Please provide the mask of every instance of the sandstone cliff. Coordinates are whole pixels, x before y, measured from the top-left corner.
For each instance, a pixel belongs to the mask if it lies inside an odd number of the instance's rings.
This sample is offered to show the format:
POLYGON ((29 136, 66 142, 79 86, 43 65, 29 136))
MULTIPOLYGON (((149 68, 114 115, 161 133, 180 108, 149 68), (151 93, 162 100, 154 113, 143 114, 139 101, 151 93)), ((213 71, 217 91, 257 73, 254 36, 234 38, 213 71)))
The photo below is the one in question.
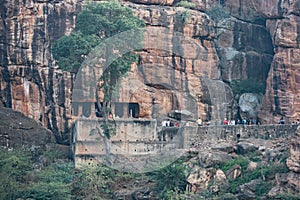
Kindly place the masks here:
POLYGON ((264 107, 262 117, 268 122, 277 121, 281 116, 285 116, 289 119, 294 120, 299 117, 299 90, 298 92, 299 82, 298 72, 299 64, 299 13, 300 1, 294 0, 288 1, 273 1, 273 6, 276 2, 278 6, 274 6, 274 12, 270 13, 262 12, 268 15, 267 22, 267 27, 270 33, 275 53, 269 73, 267 81, 267 90, 265 96, 264 107))
POLYGON ((68 132, 70 124, 68 122, 71 114, 70 103, 73 75, 59 70, 53 61, 50 50, 51 42, 65 34, 69 34, 74 26, 76 14, 80 8, 80 3, 72 0, 66 1, 18 1, 0 1, 1 14, 0 25, 1 32, 0 39, 1 58, 0 59, 0 94, 1 104, 7 107, 11 107, 40 122, 54 133, 58 141, 62 142, 67 139, 65 132, 68 132))
POLYGON ((214 2, 210 4, 194 2, 195 10, 176 6, 177 2, 136 1, 127 1, 123 3, 133 9, 137 16, 144 20, 151 32, 145 39, 145 47, 139 53, 140 57, 139 66, 133 66, 131 73, 121 84, 119 101, 126 102, 137 102, 141 106, 140 117, 165 117, 169 111, 175 109, 192 111, 195 118, 200 117, 205 120, 219 123, 225 118, 236 118, 238 113, 236 103, 230 88, 230 83, 235 80, 249 79, 261 83, 265 83, 274 53, 271 38, 265 26, 265 19, 256 11, 252 4, 242 4, 237 8, 232 6, 233 1, 221 4, 214 2), (192 47, 176 38, 176 32, 181 32, 187 41, 194 43, 192 47), (160 49, 154 44, 167 43, 169 49, 160 49), (238 8, 243 12, 237 12, 238 8))
MULTIPOLYGON (((185 109, 193 112, 195 118, 199 116, 206 120, 221 121, 224 117, 236 118, 239 113, 237 103, 239 96, 235 96, 230 88, 232 81, 248 79, 258 83, 266 84, 266 91, 259 117, 265 122, 275 122, 281 115, 291 120, 297 118, 299 113, 298 74, 297 68, 298 64, 299 38, 299 1, 294 0, 284 1, 278 0, 252 1, 232 0, 219 1, 189 0, 195 6, 191 9, 176 6, 179 1, 167 0, 163 1, 151 0, 130 0, 121 2, 133 9, 137 16, 145 20, 147 27, 152 28, 153 33, 160 32, 162 28, 168 30, 172 33, 164 33, 164 38, 154 34, 147 37, 146 48, 139 52, 140 56, 139 66, 134 64, 127 78, 123 80, 119 100, 127 102, 136 102, 140 104, 140 117, 156 117, 164 116, 172 109, 185 109), (180 32, 196 45, 192 48, 188 48, 183 44, 179 45, 182 55, 177 55, 175 50, 164 51, 152 48, 153 41, 170 41, 171 46, 178 45, 173 41, 175 32, 180 32)), ((73 29, 75 25, 76 14, 80 11, 82 4, 81 0, 41 0, 11 1, 5 0, 0 3, 1 14, 0 27, 1 31, 0 40, 1 57, 0 62, 0 97, 3 105, 20 111, 38 121, 55 133, 57 139, 61 142, 67 140, 72 116, 71 109, 72 91, 75 75, 60 70, 56 65, 52 57, 50 48, 53 41, 65 34, 69 34, 73 29)))

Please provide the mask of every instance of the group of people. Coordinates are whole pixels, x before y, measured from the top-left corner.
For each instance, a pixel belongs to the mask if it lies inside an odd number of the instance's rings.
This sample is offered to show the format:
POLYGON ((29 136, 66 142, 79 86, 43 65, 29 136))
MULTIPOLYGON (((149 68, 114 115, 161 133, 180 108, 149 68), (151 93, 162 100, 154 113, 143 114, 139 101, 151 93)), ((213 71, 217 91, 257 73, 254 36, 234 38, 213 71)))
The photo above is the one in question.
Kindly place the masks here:
MULTIPOLYGON (((221 122, 221 125, 259 125, 261 124, 260 121, 253 118, 251 119, 244 118, 235 120, 228 120, 227 118, 223 118, 225 119, 221 122)), ((285 124, 284 118, 282 116, 278 122, 278 124, 285 124)), ((203 124, 202 120, 200 118, 197 120, 198 126, 202 126, 203 124)), ((300 119, 298 119, 294 122, 291 123, 293 124, 300 125, 300 119)), ((217 120, 215 123, 215 125, 220 125, 220 122, 219 124, 217 120)))
MULTIPOLYGON (((298 117, 296 121, 292 121, 291 124, 294 125, 300 125, 300 120, 298 117)), ((285 124, 285 122, 282 116, 278 122, 278 124, 285 124)))
POLYGON ((162 126, 165 127, 179 127, 180 125, 177 121, 173 122, 175 121, 168 119, 167 120, 163 120, 162 122, 162 126))
MULTIPOLYGON (((260 125, 260 121, 257 120, 253 118, 251 119, 244 118, 235 120, 228 120, 227 118, 223 118, 225 119, 221 122, 221 125, 256 125, 260 125)), ((162 121, 162 126, 165 127, 178 127, 180 126, 178 122, 173 122, 172 120, 168 119, 162 121)), ((208 126, 211 124, 208 122, 203 122, 203 120, 199 117, 197 120, 197 122, 198 126, 202 126, 204 125, 208 126)), ((282 116, 281 118, 278 122, 278 124, 285 124, 284 118, 282 116)), ((292 124, 295 124, 300 125, 300 119, 296 119, 298 120, 296 122, 292 122, 292 124)), ((218 122, 217 120, 215 123, 215 125, 220 125, 218 122)))
POLYGON ((291 124, 300 125, 300 119, 298 118, 295 122, 291 122, 293 123, 291 124))
MULTIPOLYGON (((227 118, 223 118, 225 119, 220 123, 220 121, 215 121, 215 125, 258 125, 261 123, 258 120, 254 119, 246 119, 246 118, 235 120, 228 120, 227 118)), ((199 116, 199 119, 197 121, 198 126, 203 126, 204 124, 201 118, 199 116)), ((205 123, 205 125, 210 125, 210 123, 205 123)))
MULTIPOLYGON (((223 122, 220 124, 225 125, 258 125, 260 124, 258 120, 254 119, 248 119, 244 118, 235 120, 229 120, 226 118, 224 118, 223 122)), ((218 125, 217 121, 216 124, 217 125, 218 125)))

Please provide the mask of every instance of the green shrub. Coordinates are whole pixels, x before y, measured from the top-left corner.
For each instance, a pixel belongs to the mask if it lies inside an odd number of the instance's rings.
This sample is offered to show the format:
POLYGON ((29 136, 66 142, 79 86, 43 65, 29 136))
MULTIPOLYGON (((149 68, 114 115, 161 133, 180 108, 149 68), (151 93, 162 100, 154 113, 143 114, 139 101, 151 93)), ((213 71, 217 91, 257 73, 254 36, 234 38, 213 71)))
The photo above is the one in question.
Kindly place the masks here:
POLYGON ((220 5, 216 6, 215 6, 211 8, 211 9, 207 11, 207 15, 209 15, 211 19, 216 20, 220 20, 228 18, 231 16, 230 13, 230 12, 220 5))
POLYGON ((61 182, 37 182, 27 189, 22 196, 22 198, 40 200, 50 200, 54 199, 59 200, 66 200, 71 199, 71 191, 69 185, 67 185, 61 182))
POLYGON ((34 160, 30 152, 25 150, 17 150, 9 151, 1 149, 0 152, 0 166, 1 170, 0 175, 1 176, 0 183, 0 199, 15 199, 19 198, 26 199, 62 199, 71 199, 71 183, 73 180, 73 173, 74 167, 73 163, 51 164, 47 167, 37 170, 32 167, 37 164, 32 161, 34 160))
POLYGON ((235 95, 237 94, 240 95, 244 93, 252 93, 263 94, 265 91, 266 86, 265 83, 262 83, 252 79, 248 79, 246 80, 235 80, 230 83, 232 90, 235 95))
POLYGON ((280 194, 272 199, 273 200, 300 200, 300 194, 297 195, 295 194, 283 193, 285 194, 280 194))
MULTIPOLYGON (((64 36, 56 41, 52 46, 52 52, 54 57, 57 61, 60 68, 66 71, 70 71, 77 72, 83 62, 94 47, 98 46, 103 39, 108 38, 125 31, 144 27, 144 22, 134 15, 132 10, 116 1, 106 1, 99 3, 87 3, 77 17, 75 30, 68 36, 64 36)), ((128 55, 120 60, 124 61, 116 64, 124 64, 124 62, 131 64, 133 59, 128 55), (130 60, 127 60, 128 56, 130 60)), ((136 43, 141 39, 141 35, 136 35, 136 43)))
POLYGON ((265 195, 267 195, 267 194, 272 188, 273 186, 274 185, 269 182, 262 182, 258 184, 255 189, 255 193, 257 197, 265 195))
POLYGON ((72 192, 74 199, 101 199, 101 196, 109 195, 111 191, 110 192, 109 185, 111 181, 111 177, 114 176, 110 173, 114 173, 109 168, 101 166, 100 167, 94 166, 88 166, 88 165, 77 171, 77 172, 74 176, 74 180, 72 183, 72 192))
POLYGON ((77 71, 80 67, 85 58, 93 48, 99 44, 99 40, 98 42, 96 35, 84 35, 79 31, 74 33, 72 33, 68 36, 64 36, 59 39, 53 44, 52 48, 52 52, 54 57, 57 61, 58 62, 58 66, 65 71, 77 71))
POLYGON ((175 18, 177 23, 183 24, 187 23, 187 22, 191 15, 189 11, 188 10, 185 10, 177 12, 175 18))
POLYGON ((173 163, 162 169, 161 170, 149 173, 150 177, 155 181, 156 185, 156 191, 158 191, 163 199, 168 199, 167 196, 170 195, 171 191, 179 193, 185 191, 186 185, 187 184, 186 179, 186 175, 185 170, 187 169, 183 166, 179 164, 175 164, 173 163))
POLYGON ((246 155, 250 161, 254 162, 258 162, 262 160, 259 158, 260 154, 259 152, 255 151, 252 152, 250 152, 246 154, 246 155))
POLYGON ((264 166, 262 166, 257 170, 261 170, 261 173, 267 178, 272 179, 276 173, 285 173, 289 172, 289 170, 285 163, 275 162, 277 163, 269 163, 271 164, 264 166))
POLYGON ((232 160, 231 160, 220 166, 220 169, 225 172, 232 168, 235 165, 240 165, 242 169, 243 172, 246 171, 247 167, 249 162, 247 158, 241 156, 236 158, 232 160))
POLYGON ((51 163, 53 163, 59 159, 62 159, 66 157, 66 155, 64 155, 62 151, 60 151, 55 144, 52 144, 48 145, 47 151, 42 152, 42 155, 46 157, 51 163))
POLYGON ((173 200, 186 200, 186 196, 182 194, 181 193, 178 189, 175 188, 174 190, 167 190, 164 194, 162 199, 173 200))
POLYGON ((0 149, 0 169, 1 167, 0 176, 0 199, 17 199, 22 191, 26 186, 27 181, 26 180, 26 176, 32 169, 32 164, 30 152, 25 150, 25 151, 18 150, 8 151, 4 149, 0 149))
POLYGON ((194 9, 196 7, 195 3, 187 1, 181 1, 175 6, 182 7, 192 9, 194 9))
POLYGON ((31 199, 38 199, 42 200, 47 199, 59 199, 57 200, 71 199, 71 184, 73 180, 73 175, 74 167, 73 163, 64 163, 60 164, 52 164, 48 167, 44 168, 38 173, 33 181, 29 183, 27 188, 22 191, 22 198, 31 199))
MULTIPOLYGON (((245 171, 241 176, 234 180, 232 180, 230 181, 230 185, 229 192, 234 193, 238 192, 237 191, 237 188, 241 185, 250 182, 251 180, 258 179, 269 180, 273 180, 276 173, 284 173, 288 172, 288 170, 287 166, 283 163, 279 163, 273 164, 275 163, 269 163, 271 164, 261 166, 254 170, 249 172, 245 171)), ((261 191, 259 192, 262 192, 267 189, 266 188, 261 191)))

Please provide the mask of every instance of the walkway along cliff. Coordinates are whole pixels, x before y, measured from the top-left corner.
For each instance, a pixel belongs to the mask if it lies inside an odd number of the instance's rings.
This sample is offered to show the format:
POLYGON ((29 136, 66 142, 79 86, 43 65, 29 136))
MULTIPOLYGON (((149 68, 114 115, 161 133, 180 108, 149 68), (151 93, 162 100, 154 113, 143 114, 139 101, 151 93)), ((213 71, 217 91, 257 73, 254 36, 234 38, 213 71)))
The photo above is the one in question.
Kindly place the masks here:
POLYGON ((107 164, 114 168, 121 170, 133 172, 141 172, 154 170, 162 167, 174 161, 185 153, 192 151, 198 152, 204 141, 212 141, 216 142, 227 141, 237 142, 247 138, 258 138, 267 140, 271 140, 277 138, 285 138, 296 135, 298 125, 259 125, 245 126, 241 125, 229 126, 204 126, 200 127, 194 126, 168 127, 157 127, 157 120, 149 119, 119 119, 111 120, 111 123, 114 123, 116 128, 116 134, 105 143, 104 136, 101 132, 101 120, 93 119, 78 119, 74 125, 72 133, 72 147, 76 167, 83 165, 96 165, 102 163, 107 164))

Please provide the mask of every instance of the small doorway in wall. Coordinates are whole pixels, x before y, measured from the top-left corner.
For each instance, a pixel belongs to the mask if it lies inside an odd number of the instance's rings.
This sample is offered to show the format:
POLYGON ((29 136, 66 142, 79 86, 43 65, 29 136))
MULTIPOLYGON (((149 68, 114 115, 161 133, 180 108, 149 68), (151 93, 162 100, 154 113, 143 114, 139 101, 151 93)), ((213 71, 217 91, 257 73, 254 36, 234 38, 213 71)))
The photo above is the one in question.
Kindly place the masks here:
POLYGON ((78 116, 79 112, 78 114, 78 105, 79 107, 78 102, 73 102, 72 105, 73 111, 72 115, 74 116, 78 116))
POLYGON ((82 105, 82 112, 83 116, 88 117, 90 117, 91 113, 91 107, 92 103, 88 102, 83 102, 82 105))
POLYGON ((119 103, 115 103, 115 116, 117 116, 121 118, 124 116, 124 106, 127 104, 119 103))
POLYGON ((140 114, 139 104, 137 103, 129 103, 128 108, 128 115, 129 119, 131 117, 135 118, 139 118, 140 114))

